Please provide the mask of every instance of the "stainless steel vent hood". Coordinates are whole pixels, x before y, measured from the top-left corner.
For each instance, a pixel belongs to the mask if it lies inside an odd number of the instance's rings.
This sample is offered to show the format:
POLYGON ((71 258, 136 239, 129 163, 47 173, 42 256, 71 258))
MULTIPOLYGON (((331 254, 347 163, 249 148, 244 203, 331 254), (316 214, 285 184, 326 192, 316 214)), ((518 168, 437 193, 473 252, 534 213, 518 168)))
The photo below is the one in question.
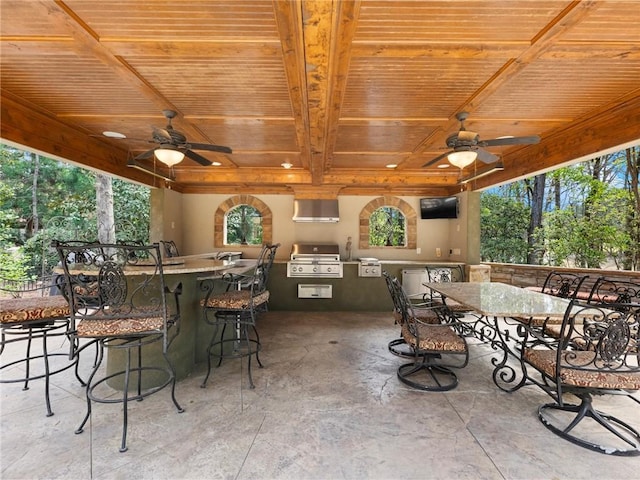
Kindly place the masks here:
POLYGON ((294 207, 293 222, 332 222, 334 223, 339 221, 338 199, 296 199, 294 202, 294 207))

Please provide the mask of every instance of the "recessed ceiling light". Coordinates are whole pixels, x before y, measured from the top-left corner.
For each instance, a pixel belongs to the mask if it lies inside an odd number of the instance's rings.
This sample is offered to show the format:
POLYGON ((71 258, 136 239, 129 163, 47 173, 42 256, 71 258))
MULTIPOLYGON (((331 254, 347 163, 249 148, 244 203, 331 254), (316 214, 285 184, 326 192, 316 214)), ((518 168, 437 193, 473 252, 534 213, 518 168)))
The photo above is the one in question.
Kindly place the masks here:
POLYGON ((288 169, 292 168, 293 165, 292 164, 288 162, 285 162, 281 164, 282 167, 286 169, 288 169))
POLYGON ((126 138, 126 135, 123 134, 118 132, 110 131, 106 131, 102 132, 103 136, 111 138, 122 139, 126 138))
POLYGON ((387 163, 386 168, 394 169, 392 168, 397 168, 397 164, 388 164, 387 163))
POLYGON ((444 169, 445 168, 449 168, 450 166, 450 164, 446 163, 448 164, 442 164, 438 165, 438 168, 444 169))
POLYGON ((222 165, 221 162, 215 161, 214 161, 210 164, 213 166, 220 166, 222 165))

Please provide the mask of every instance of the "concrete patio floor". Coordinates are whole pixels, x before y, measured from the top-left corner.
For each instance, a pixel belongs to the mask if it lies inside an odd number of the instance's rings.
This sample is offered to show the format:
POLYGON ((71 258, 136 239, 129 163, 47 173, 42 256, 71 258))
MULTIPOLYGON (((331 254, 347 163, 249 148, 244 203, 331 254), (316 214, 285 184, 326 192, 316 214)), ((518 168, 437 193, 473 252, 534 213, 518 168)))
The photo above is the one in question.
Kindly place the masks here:
MULTIPOLYGON (((549 432, 537 418, 537 406, 550 398, 534 386, 509 394, 498 389, 492 381, 491 348, 470 340, 471 361, 467 367, 458 371, 459 385, 449 393, 416 392, 398 381, 395 370, 405 361, 388 353, 387 342, 399 335, 390 313, 336 312, 269 312, 259 319, 264 369, 253 368, 254 390, 248 388, 245 360, 227 360, 213 372, 206 389, 201 388, 205 365, 177 385, 177 398, 186 411, 178 415, 167 390, 130 405, 128 451, 120 454, 121 404, 96 404, 84 434, 73 434, 85 411, 84 391, 70 370, 52 377, 51 397, 54 416, 45 417, 43 381, 32 382, 27 392, 18 384, 0 384, 0 478, 6 479, 404 479, 599 479, 630 478, 640 465, 640 458, 607 456, 574 445, 549 432)), ((595 400, 596 405, 640 427, 640 408, 628 398, 607 396, 595 400)), ((18 350, 12 346, 2 354, 3 363, 18 350)))

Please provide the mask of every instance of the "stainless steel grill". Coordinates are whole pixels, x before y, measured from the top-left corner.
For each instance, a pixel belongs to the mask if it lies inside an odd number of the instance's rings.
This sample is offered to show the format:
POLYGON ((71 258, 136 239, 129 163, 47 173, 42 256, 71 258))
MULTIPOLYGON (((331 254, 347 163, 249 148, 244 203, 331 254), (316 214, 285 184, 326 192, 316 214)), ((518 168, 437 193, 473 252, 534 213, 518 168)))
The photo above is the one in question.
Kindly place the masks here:
POLYGON ((340 260, 339 248, 337 244, 303 244, 297 243, 292 246, 291 258, 287 265, 287 276, 297 278, 343 278, 343 264, 340 260))
POLYGON ((358 275, 361 277, 380 277, 381 275, 382 269, 380 261, 376 258, 369 257, 367 258, 359 258, 359 264, 358 275))

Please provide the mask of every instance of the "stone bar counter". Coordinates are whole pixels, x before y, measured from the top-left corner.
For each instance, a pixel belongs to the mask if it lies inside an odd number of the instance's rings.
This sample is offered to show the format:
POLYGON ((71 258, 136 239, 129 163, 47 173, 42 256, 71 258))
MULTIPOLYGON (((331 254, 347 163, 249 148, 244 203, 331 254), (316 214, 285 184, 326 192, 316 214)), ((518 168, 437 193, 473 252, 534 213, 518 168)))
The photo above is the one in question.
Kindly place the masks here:
MULTIPOLYGON (((216 258, 217 252, 204 254, 165 258, 163 262, 163 270, 167 287, 173 289, 182 283, 182 293, 179 297, 181 316, 180 332, 169 348, 169 355, 176 371, 176 376, 178 380, 185 378, 193 372, 196 364, 206 360, 206 349, 213 329, 203 321, 200 300, 204 292, 200 288, 201 278, 218 278, 227 273, 241 274, 253 271, 256 263, 255 259, 220 260, 216 258)), ((145 364, 164 363, 159 343, 146 348, 143 357, 145 364)), ((125 359, 119 352, 111 352, 107 362, 107 372, 114 372, 122 369, 125 359)), ((144 380, 145 386, 154 385, 158 380, 152 378, 144 380)), ((144 267, 139 267, 136 271, 141 274, 145 272, 144 267)), ((113 387, 118 389, 118 385, 109 384, 113 387)))

